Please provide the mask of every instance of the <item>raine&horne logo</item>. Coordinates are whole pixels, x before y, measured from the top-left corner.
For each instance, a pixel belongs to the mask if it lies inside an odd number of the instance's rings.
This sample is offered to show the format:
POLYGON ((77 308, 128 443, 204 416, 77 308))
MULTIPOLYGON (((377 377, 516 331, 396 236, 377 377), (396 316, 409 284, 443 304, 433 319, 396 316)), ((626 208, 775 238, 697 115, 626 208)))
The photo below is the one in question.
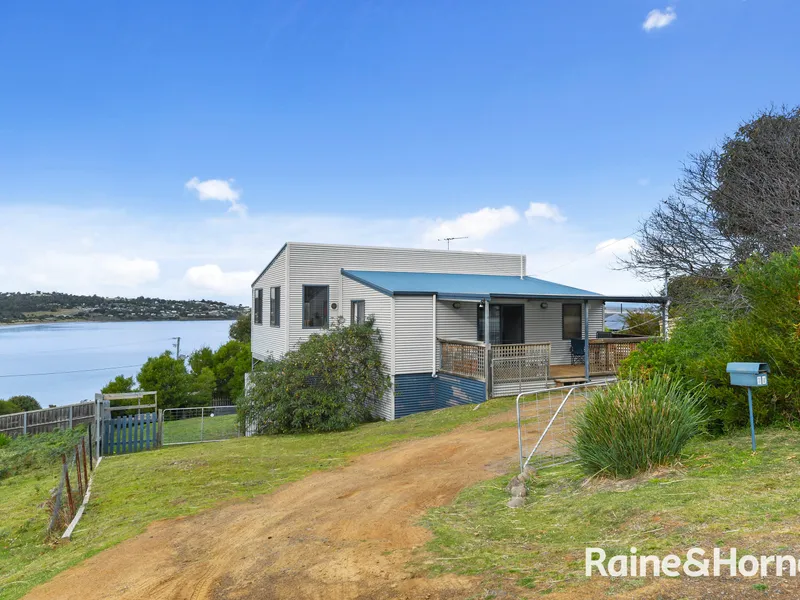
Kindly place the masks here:
POLYGON ((723 576, 764 577, 771 575, 779 577, 796 577, 798 573, 798 558, 791 555, 776 555, 764 556, 744 555, 738 557, 737 548, 730 548, 724 555, 722 549, 716 548, 710 553, 701 548, 691 548, 682 556, 671 554, 661 557, 653 555, 639 555, 636 547, 631 547, 629 554, 615 555, 609 558, 602 548, 586 547, 585 552, 585 575, 589 577, 596 575, 604 577, 636 577, 655 576, 678 577, 684 575, 690 577, 719 577, 723 576))

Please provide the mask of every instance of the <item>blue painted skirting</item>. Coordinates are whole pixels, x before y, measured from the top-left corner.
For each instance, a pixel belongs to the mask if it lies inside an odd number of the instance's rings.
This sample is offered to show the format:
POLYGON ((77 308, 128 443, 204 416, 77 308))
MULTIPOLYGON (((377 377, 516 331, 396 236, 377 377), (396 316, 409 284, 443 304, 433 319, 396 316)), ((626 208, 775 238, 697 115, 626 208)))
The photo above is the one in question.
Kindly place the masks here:
POLYGON ((442 408, 464 404, 479 403, 484 402, 486 398, 486 386, 485 382, 455 376, 447 374, 439 374, 436 380, 435 392, 436 394, 436 408, 442 408))
POLYGON ((418 374, 404 374, 395 376, 395 412, 394 417, 398 418, 420 412, 464 404, 484 402, 486 391, 484 382, 444 374, 440 374, 434 379, 429 372, 418 374))

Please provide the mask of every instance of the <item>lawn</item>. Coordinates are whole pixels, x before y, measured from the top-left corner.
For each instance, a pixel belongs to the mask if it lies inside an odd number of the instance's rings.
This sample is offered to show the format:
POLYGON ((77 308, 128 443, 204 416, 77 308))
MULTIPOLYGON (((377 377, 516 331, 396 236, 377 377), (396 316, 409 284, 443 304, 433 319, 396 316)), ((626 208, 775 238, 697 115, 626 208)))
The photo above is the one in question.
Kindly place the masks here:
MULTIPOLYGON (((589 481, 576 465, 541 470, 529 488, 528 504, 517 511, 504 507, 509 497, 503 490, 510 476, 485 482, 463 491, 452 505, 432 510, 423 521, 435 534, 428 547, 435 557, 423 557, 430 571, 490 576, 544 593, 570 585, 584 583, 584 547, 603 547, 609 556, 628 553, 633 545, 640 554, 665 555, 672 551, 682 553, 695 546, 709 550, 715 546, 753 550, 756 554, 799 553, 796 540, 800 511, 800 433, 783 430, 769 430, 760 434, 758 452, 751 453, 748 433, 713 440, 697 439, 690 443, 678 467, 626 482, 589 481)), ((644 581, 625 580, 624 585, 641 585, 644 581)))
POLYGON ((154 451, 108 457, 100 464, 93 486, 91 502, 70 543, 56 544, 45 540, 47 513, 41 506, 56 482, 57 472, 40 469, 28 470, 0 481, 0 600, 18 599, 36 585, 49 579, 59 572, 108 547, 143 531, 154 520, 188 515, 230 500, 241 499, 271 492, 281 485, 297 480, 314 471, 338 467, 357 455, 385 448, 397 442, 444 433, 460 425, 511 409, 514 400, 500 399, 484 403, 477 410, 471 405, 414 415, 396 421, 367 424, 346 432, 323 434, 240 438, 218 443, 171 446, 154 451))
POLYGON ((173 421, 164 421, 163 426, 163 444, 169 444, 196 442, 201 440, 201 428, 203 440, 223 440, 238 437, 237 415, 230 415, 210 416, 191 418, 173 421))

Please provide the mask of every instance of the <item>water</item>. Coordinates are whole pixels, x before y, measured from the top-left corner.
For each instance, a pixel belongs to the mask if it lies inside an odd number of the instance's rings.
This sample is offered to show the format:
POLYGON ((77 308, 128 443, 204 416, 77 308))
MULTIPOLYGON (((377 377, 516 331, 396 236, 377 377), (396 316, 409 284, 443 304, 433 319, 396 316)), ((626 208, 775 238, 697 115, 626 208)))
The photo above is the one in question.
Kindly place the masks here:
POLYGON ((192 351, 206 345, 215 349, 228 340, 228 331, 232 321, 155 321, 151 322, 67 323, 0 326, 0 399, 23 394, 32 395, 43 406, 69 404, 92 398, 109 381, 118 375, 135 376, 147 358, 174 349, 175 337, 181 337, 181 355, 187 355, 192 351), (65 371, 84 371, 77 373, 62 373, 65 371))

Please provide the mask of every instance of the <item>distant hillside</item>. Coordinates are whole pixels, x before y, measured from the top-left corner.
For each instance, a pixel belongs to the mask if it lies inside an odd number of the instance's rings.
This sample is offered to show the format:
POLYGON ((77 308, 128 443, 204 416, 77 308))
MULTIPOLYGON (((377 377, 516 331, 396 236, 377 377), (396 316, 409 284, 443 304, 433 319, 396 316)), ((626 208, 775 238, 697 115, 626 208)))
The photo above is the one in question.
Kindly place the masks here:
POLYGON ((155 320, 232 320, 247 311, 247 307, 230 305, 223 302, 207 300, 172 300, 140 297, 136 298, 108 298, 95 295, 91 296, 66 294, 57 292, 37 292, 36 293, 0 292, 0 323, 45 322, 57 322, 74 320, 87 321, 132 321, 155 320))

